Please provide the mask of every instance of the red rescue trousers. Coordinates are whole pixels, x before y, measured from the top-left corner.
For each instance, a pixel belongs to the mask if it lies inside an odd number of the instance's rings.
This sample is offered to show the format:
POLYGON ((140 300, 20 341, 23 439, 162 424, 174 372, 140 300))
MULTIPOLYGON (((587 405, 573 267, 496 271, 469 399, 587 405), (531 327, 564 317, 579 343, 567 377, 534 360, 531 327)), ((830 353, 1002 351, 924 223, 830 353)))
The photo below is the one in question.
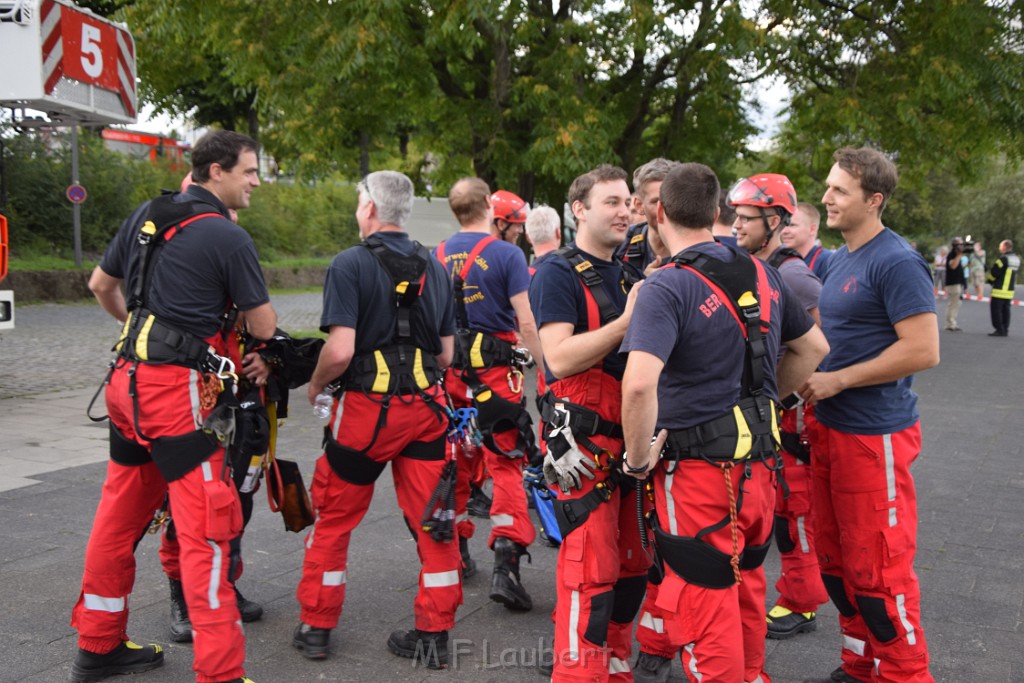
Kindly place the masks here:
MULTIPOLYGON (((238 540, 242 526, 241 510, 229 470, 224 465, 224 451, 219 447, 211 457, 176 481, 167 483, 152 462, 128 466, 110 461, 87 549, 80 597, 74 609, 71 624, 79 631, 79 648, 105 654, 127 638, 128 604, 135 577, 134 548, 167 494, 173 507, 180 552, 180 571, 194 634, 194 669, 199 683, 236 679, 244 675, 245 640, 236 603, 233 583, 238 566, 238 540)), ((179 366, 139 364, 135 373, 140 430, 149 438, 183 435, 194 432, 207 412, 198 403, 200 374, 179 366)), ((150 450, 152 443, 139 437, 134 428, 133 400, 128 394, 128 364, 115 370, 105 393, 109 419, 125 437, 150 450)))
MULTIPOLYGON (((491 549, 497 537, 505 537, 523 546, 529 546, 535 539, 536 531, 530 518, 523 486, 523 470, 526 458, 510 458, 481 446, 484 462, 493 481, 492 502, 490 516, 492 528, 487 544, 491 549)), ((518 392, 509 386, 509 373, 513 371, 507 366, 501 366, 478 371, 479 379, 499 396, 517 404, 522 398, 522 380, 518 382, 518 392)), ((446 387, 456 409, 471 406, 470 390, 452 369, 446 377, 446 387)), ((460 482, 456 497, 456 515, 464 513, 469 493, 469 483, 472 478, 464 458, 458 462, 460 482)), ((515 448, 519 435, 517 430, 507 430, 494 434, 494 440, 498 447, 507 451, 515 448)), ((471 532, 459 535, 468 538, 472 536, 471 532)))
MULTIPOLYGON (((382 407, 377 394, 373 399, 356 391, 345 393, 342 403, 336 400, 331 421, 332 433, 340 445, 363 453, 377 463, 390 463, 398 502, 408 527, 415 537, 420 562, 419 589, 414 601, 415 628, 426 631, 445 631, 453 627, 457 607, 462 603, 461 562, 457 540, 438 542, 421 530, 421 521, 430 498, 438 484, 445 464, 445 441, 447 423, 425 400, 393 397, 386 411, 386 422, 372 442, 382 407), (423 459, 423 451, 436 449, 435 459, 423 459)), ((351 533, 368 511, 375 484, 357 484, 345 480, 331 467, 325 454, 318 459, 311 487, 311 498, 318 519, 307 536, 302 576, 297 589, 301 621, 317 628, 334 629, 342 613, 347 583, 347 560, 351 533)))
POLYGON ((916 494, 910 466, 920 453, 921 441, 920 423, 897 433, 881 435, 850 434, 819 425, 821 438, 812 460, 813 494, 817 528, 817 552, 825 587, 840 613, 839 621, 843 635, 843 669, 852 677, 866 681, 910 683, 931 683, 933 679, 928 670, 929 656, 920 616, 920 588, 913 564, 916 551, 917 519, 916 494))
MULTIPOLYGON (((682 649, 683 670, 689 681, 714 681, 724 683, 771 682, 764 670, 766 625, 765 615, 766 582, 763 567, 741 571, 741 582, 726 588, 706 588, 688 582, 670 568, 666 561, 664 579, 658 590, 656 605, 661 611, 671 653, 682 649)), ((700 460, 662 461, 654 471, 653 480, 658 524, 663 531, 675 536, 692 537, 706 528, 727 520, 719 529, 704 536, 702 541, 731 556, 734 551, 733 527, 729 522, 730 497, 724 472, 719 467, 700 460)), ((738 499, 735 544, 741 554, 746 547, 765 544, 771 535, 775 500, 775 475, 768 467, 756 460, 749 464, 750 478, 745 477, 743 463, 731 469, 732 490, 737 497, 742 487, 742 499, 738 499)))
MULTIPOLYGON (((561 544, 556 567, 556 596, 553 682, 633 681, 630 666, 633 622, 642 601, 650 559, 640 540, 635 487, 627 480, 616 488, 608 501, 598 505, 582 524, 568 533, 561 544)), ((603 419, 621 423, 621 388, 619 382, 599 369, 558 381, 552 388, 556 395, 597 411, 603 419)), ((609 479, 610 472, 599 471, 594 481, 583 479, 583 489, 558 494, 558 503, 587 496, 598 483, 609 479)), ((623 440, 597 435, 590 439, 617 459, 623 453, 623 440)), ((606 454, 601 457, 601 465, 608 463, 606 454)))
MULTIPOLYGON (((814 544, 814 519, 811 492, 811 465, 782 450, 784 490, 781 486, 776 498, 776 537, 781 560, 781 574, 776 584, 779 597, 776 604, 794 612, 816 612, 819 606, 829 600, 823 585, 814 544)), ((799 433, 802 441, 814 454, 818 424, 813 415, 813 406, 805 404, 783 413, 781 428, 783 432, 799 433), (802 425, 798 425, 798 411, 802 411, 802 425)))

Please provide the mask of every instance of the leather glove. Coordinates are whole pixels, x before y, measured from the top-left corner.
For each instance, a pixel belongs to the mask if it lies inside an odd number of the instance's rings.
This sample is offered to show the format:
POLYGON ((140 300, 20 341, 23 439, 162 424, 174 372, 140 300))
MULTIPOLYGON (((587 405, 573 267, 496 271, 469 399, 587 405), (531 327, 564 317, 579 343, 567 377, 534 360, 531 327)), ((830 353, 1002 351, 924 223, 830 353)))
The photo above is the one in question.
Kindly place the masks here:
POLYGON ((543 462, 543 469, 546 480, 551 484, 558 484, 563 493, 568 493, 571 488, 582 489, 582 476, 593 481, 598 467, 596 462, 584 454, 579 448, 567 424, 551 430, 547 438, 547 444, 548 452, 543 462))

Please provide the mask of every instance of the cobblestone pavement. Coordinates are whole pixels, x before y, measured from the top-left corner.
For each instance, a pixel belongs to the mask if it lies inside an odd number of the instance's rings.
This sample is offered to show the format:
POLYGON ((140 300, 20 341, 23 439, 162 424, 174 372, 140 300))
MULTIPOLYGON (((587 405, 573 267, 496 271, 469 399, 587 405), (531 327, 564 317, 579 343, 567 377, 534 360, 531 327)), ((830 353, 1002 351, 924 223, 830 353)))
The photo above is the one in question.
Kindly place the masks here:
MULTIPOLYGON (((0 332, 0 399, 19 397, 54 391, 71 390, 99 386, 111 355, 110 348, 117 340, 120 329, 116 322, 93 301, 86 301, 69 304, 39 304, 19 306, 16 313, 16 328, 0 332)), ((320 292, 273 295, 272 302, 279 315, 279 327, 289 332, 300 331, 309 332, 318 328, 322 301, 320 292)))

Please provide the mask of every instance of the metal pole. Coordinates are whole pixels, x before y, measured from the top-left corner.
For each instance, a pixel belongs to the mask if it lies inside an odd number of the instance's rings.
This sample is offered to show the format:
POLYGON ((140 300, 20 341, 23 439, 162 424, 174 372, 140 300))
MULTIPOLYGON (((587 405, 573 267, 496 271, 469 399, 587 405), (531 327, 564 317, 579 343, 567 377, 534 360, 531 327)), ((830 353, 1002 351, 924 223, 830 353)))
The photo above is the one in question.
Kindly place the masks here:
MULTIPOLYGON (((73 203, 73 210, 74 259, 76 268, 80 268, 82 264, 81 233, 81 203, 73 203)), ((78 127, 77 124, 72 127, 72 184, 79 184, 78 154, 78 127)))

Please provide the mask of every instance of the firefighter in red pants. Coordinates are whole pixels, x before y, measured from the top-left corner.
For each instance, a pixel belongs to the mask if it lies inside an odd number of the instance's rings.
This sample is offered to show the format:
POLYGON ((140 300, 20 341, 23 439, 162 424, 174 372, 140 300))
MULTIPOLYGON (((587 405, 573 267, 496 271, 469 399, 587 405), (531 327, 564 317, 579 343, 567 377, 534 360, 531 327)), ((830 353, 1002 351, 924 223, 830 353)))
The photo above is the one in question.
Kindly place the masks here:
POLYGON ((815 404, 820 436, 812 461, 812 492, 815 514, 816 547, 824 585, 837 608, 843 636, 842 663, 825 681, 876 681, 908 683, 931 683, 928 649, 921 623, 919 582, 913 568, 916 546, 917 515, 915 486, 909 468, 921 450, 921 426, 912 385, 914 373, 937 365, 940 356, 934 294, 926 262, 904 239, 883 225, 880 216, 897 183, 898 170, 888 158, 874 149, 843 149, 836 152, 822 201, 826 208, 828 228, 840 231, 846 243, 831 256, 820 299, 821 326, 833 350, 823 365, 799 390, 804 399, 815 404))
POLYGON ((764 671, 764 602, 766 585, 761 564, 771 542, 778 446, 777 399, 780 390, 791 391, 809 376, 828 349, 823 337, 776 272, 745 254, 714 242, 711 229, 717 215, 720 189, 714 173, 704 165, 690 163, 672 169, 661 184, 658 229, 673 255, 671 263, 648 277, 640 291, 622 349, 630 353, 623 379, 623 424, 626 441, 625 473, 642 479, 651 474, 656 513, 650 518, 664 573, 657 600, 673 650, 682 649, 683 669, 690 681, 710 680, 735 683, 771 680, 764 671), (782 341, 788 349, 775 370, 782 341))
MULTIPOLYGON (((492 235, 497 217, 506 222, 526 220, 522 200, 516 197, 519 208, 508 212, 507 201, 493 202, 487 183, 478 178, 464 178, 455 183, 449 193, 449 204, 462 229, 437 247, 435 255, 453 279, 457 328, 455 356, 445 384, 455 407, 476 407, 478 424, 483 437, 482 452, 494 485, 490 515, 492 528, 488 544, 495 556, 489 597, 512 610, 532 610, 532 600, 520 580, 520 560, 536 536, 523 493, 523 466, 531 448, 535 449, 532 426, 523 395, 523 363, 516 349, 516 328, 533 358, 541 358, 540 344, 527 293, 531 277, 521 249, 492 235)), ((464 559, 464 576, 472 573, 474 564, 468 553, 468 534, 460 533, 460 551, 464 559)), ((460 459, 460 483, 469 481, 467 464, 460 459)), ((464 483, 457 495, 457 505, 467 498, 468 487, 464 483)))
POLYGON ((611 259, 628 228, 630 194, 624 170, 605 164, 575 179, 568 196, 578 229, 576 242, 558 251, 539 265, 530 287, 530 301, 539 325, 549 388, 540 406, 548 437, 544 467, 546 479, 562 488, 555 508, 563 538, 557 562, 553 681, 631 681, 629 660, 632 643, 632 623, 643 597, 650 562, 640 542, 635 489, 620 486, 617 465, 622 449, 620 378, 624 364, 617 351, 631 314, 635 288, 627 297, 621 265, 611 259))
MULTIPOLYGON (((815 424, 812 406, 794 405, 782 416, 781 428, 783 473, 776 501, 775 533, 782 564, 782 573, 776 585, 780 597, 766 616, 769 638, 784 639, 816 629, 816 610, 828 599, 818 569, 813 542, 813 519, 810 492, 810 440, 815 424)), ((772 173, 753 174, 735 188, 729 199, 736 212, 734 224, 738 246, 777 269, 786 285, 817 324, 820 320, 818 310, 821 282, 796 250, 782 245, 782 234, 799 212, 794 188, 786 176, 772 173)))
POLYGON ((405 175, 392 171, 373 172, 360 183, 356 216, 363 242, 336 255, 326 276, 321 329, 329 333, 308 388, 310 404, 329 386, 338 395, 329 426, 325 429, 324 454, 318 459, 310 493, 318 520, 307 537, 302 576, 297 591, 301 620, 291 642, 309 659, 323 659, 328 655, 330 633, 341 616, 347 585, 347 559, 351 533, 369 508, 376 480, 390 461, 399 505, 416 543, 421 565, 419 589, 414 602, 415 629, 392 632, 387 644, 392 653, 416 659, 432 669, 448 665, 448 638, 462 594, 459 552, 451 523, 455 481, 454 461, 446 461, 447 406, 440 380, 453 355, 454 305, 449 278, 441 265, 403 231, 413 205, 414 186, 405 175), (448 524, 433 528, 434 511, 448 524))
MULTIPOLYGON (((186 192, 157 198, 139 208, 125 221, 89 281, 101 306, 124 325, 117 362, 109 374, 106 398, 111 430, 111 459, 86 553, 81 594, 71 617, 79 633, 79 652, 73 664, 71 681, 94 681, 110 675, 145 671, 163 664, 160 646, 137 646, 127 638, 128 604, 135 573, 134 548, 167 495, 175 511, 182 574, 195 637, 194 664, 197 682, 244 681, 244 643, 233 583, 239 571, 241 511, 223 446, 216 435, 230 426, 211 417, 231 400, 232 366, 244 367, 237 355, 237 342, 223 316, 233 303, 252 336, 269 339, 277 324, 250 236, 228 219, 228 210, 246 208, 252 191, 259 183, 255 140, 229 131, 213 131, 198 142, 192 153, 194 184, 186 192), (126 282, 127 300, 118 286, 126 282)), ((250 370, 250 380, 263 382, 266 370, 262 364, 250 370)))

